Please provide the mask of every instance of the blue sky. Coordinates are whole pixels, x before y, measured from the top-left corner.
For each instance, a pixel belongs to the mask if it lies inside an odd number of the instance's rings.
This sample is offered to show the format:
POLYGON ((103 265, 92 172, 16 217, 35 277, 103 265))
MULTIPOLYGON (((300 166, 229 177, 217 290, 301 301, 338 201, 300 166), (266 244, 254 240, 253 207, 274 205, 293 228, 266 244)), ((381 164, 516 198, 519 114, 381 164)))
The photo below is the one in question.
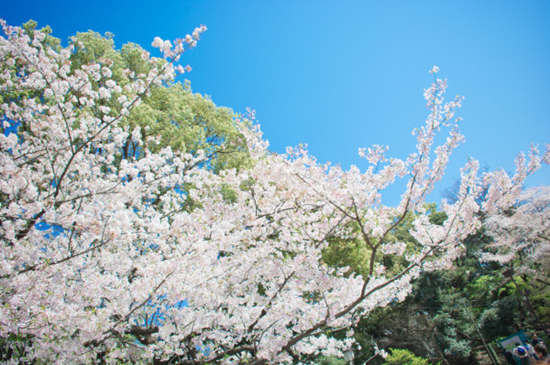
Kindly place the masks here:
MULTIPOLYGON (((114 32, 117 48, 130 40, 149 49, 154 36, 170 39, 183 36, 201 23, 209 27, 196 48, 186 54, 184 61, 194 68, 187 76, 195 91, 210 95, 216 103, 241 112, 248 106, 254 109, 274 152, 283 152, 286 146, 307 143, 312 153, 322 162, 328 161, 347 167, 351 164, 365 165, 357 156, 357 148, 378 144, 390 145, 390 156, 403 157, 414 149, 415 142, 409 131, 421 124, 426 114, 422 93, 432 80, 427 71, 435 64, 441 68, 441 75, 449 79, 449 96, 465 95, 462 129, 467 141, 453 157, 447 176, 430 198, 439 201, 442 192, 456 181, 459 169, 469 157, 477 158, 484 167, 512 170, 514 158, 519 151, 527 151, 532 143, 550 144, 550 1, 305 1, 223 1, 165 1, 158 5, 150 1, 20 1, 3 4, 0 16, 14 26, 31 18, 53 28, 54 35, 64 40, 79 31, 114 32)), ((550 168, 546 167, 528 181, 530 186, 550 184, 550 168)), ((395 202, 400 190, 389 189, 385 202, 395 202)))

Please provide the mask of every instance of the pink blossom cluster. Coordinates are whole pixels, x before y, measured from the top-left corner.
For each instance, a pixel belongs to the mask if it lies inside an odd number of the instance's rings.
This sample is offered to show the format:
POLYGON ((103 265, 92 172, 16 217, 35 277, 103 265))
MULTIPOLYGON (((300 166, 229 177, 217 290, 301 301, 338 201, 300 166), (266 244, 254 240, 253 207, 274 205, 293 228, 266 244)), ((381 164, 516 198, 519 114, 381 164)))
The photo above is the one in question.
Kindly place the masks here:
MULTIPOLYGON (((547 185, 542 187, 532 188, 520 192, 516 198, 513 205, 503 206, 487 220, 486 225, 488 232, 495 240, 491 245, 492 252, 484 252, 482 259, 486 261, 508 262, 517 257, 520 251, 524 258, 522 270, 531 271, 530 264, 539 263, 547 259, 550 254, 550 189, 547 185)), ((509 203, 510 197, 506 196, 505 201, 509 203)), ((538 274, 536 271, 531 273, 538 274)))
POLYGON ((405 298, 411 290, 411 282, 421 271, 449 267, 462 252, 461 241, 480 226, 477 201, 484 183, 490 184, 486 210, 515 200, 524 178, 544 161, 535 150, 529 163, 518 162, 519 174, 510 180, 501 172, 478 177, 478 163, 472 160, 463 170, 458 201, 440 205, 448 217, 442 225, 431 223, 426 207, 426 197, 443 175, 451 153, 463 139, 454 114, 462 100, 444 101, 445 81, 437 78, 425 94, 429 113, 425 123, 415 131, 417 149, 404 160, 386 157, 387 147, 374 146, 362 152, 372 164, 365 172, 354 166, 347 170, 316 162, 304 146, 289 148, 287 154, 271 154, 260 130, 246 116, 234 119, 246 140, 253 163, 249 169, 213 171, 199 167, 208 157, 206 151, 192 156, 166 148, 156 152, 148 150, 139 129, 129 130, 122 122, 152 87, 173 79, 173 66, 183 51, 183 42, 193 47, 206 27, 202 26, 174 45, 157 37, 153 43, 171 62, 158 63, 147 75, 134 75, 128 85, 116 85, 109 64, 90 64, 71 70, 71 47, 55 50, 46 46, 43 33, 37 30, 32 37, 20 29, 2 24, 6 38, 0 38, 0 93, 6 96, 0 108, 4 125, 19 124, 19 131, 0 138, 0 337, 16 334, 33 337, 25 358, 64 363, 94 362, 100 356, 107 361, 176 361, 191 364, 264 360, 274 363, 297 361, 304 355, 342 355, 352 347, 353 337, 338 341, 329 333, 350 327, 374 309, 405 298), (368 249, 370 266, 364 275, 349 274, 348 268, 328 266, 323 260, 323 250, 335 239, 358 241, 368 249), (400 203, 395 207, 381 205, 381 192, 398 178, 408 178, 400 203), (414 248, 387 239, 412 211, 414 248), (407 264, 401 272, 389 274, 379 258, 381 254, 405 256, 407 264), (129 140, 144 149, 139 158, 121 158, 124 143, 129 140), (61 235, 45 235, 36 224, 62 227, 61 235), (150 320, 154 308, 163 308, 162 324, 150 320), (444 144, 434 146, 437 134, 446 133, 444 144), (191 209, 185 209, 188 198, 196 202, 191 209), (104 99, 116 104, 116 108, 105 106, 104 99), (189 306, 174 306, 184 298, 189 306), (176 189, 179 185, 188 187, 184 194, 176 189), (223 192, 232 191, 231 200, 223 192))
MULTIPOLYGON (((190 49, 196 47, 198 41, 202 33, 204 33, 207 29, 206 25, 202 25, 196 28, 195 28, 191 35, 187 35, 182 39, 176 39, 173 46, 171 40, 164 40, 159 37, 155 37, 152 43, 152 46, 159 49, 162 53, 164 57, 178 62, 186 47, 190 49)), ((187 65, 186 66, 176 65, 175 70, 182 74, 191 71, 191 66, 187 65)))

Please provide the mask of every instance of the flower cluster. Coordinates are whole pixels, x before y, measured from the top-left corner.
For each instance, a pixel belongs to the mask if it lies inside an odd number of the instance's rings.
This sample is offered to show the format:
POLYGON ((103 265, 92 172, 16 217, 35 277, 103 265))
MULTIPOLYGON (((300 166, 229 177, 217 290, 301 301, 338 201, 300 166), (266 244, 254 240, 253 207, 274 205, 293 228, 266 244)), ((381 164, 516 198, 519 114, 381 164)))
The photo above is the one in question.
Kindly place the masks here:
MULTIPOLYGON (((202 26, 175 44, 155 37, 154 43, 169 61, 156 62, 147 74, 133 75, 124 86, 115 81, 110 64, 93 63, 71 68, 72 48, 50 48, 42 31, 32 33, 2 24, 7 38, 0 38, 0 109, 5 133, 0 138, 0 338, 19 333, 31 339, 24 360, 38 359, 68 363, 101 361, 169 361, 196 364, 255 359, 282 362, 320 354, 342 356, 352 346, 352 338, 341 340, 328 335, 334 330, 350 327, 374 309, 405 298, 411 289, 411 282, 421 271, 450 265, 460 253, 461 241, 479 227, 477 199, 482 191, 475 161, 463 168, 460 193, 455 204, 441 204, 447 218, 442 224, 432 223, 425 208, 426 197, 443 174, 451 153, 462 140, 454 110, 460 106, 460 99, 444 102, 446 83, 438 78, 425 94, 429 111, 427 122, 416 131, 416 151, 405 160, 385 157, 386 147, 375 146, 362 152, 373 165, 365 171, 320 165, 302 146, 283 155, 270 153, 258 127, 251 126, 253 116, 235 118, 253 160, 248 169, 228 169, 217 172, 202 165, 208 160, 209 150, 188 154, 167 148, 149 149, 141 129, 123 123, 151 88, 173 78, 172 62, 178 61, 185 44, 193 48, 206 27, 202 26), (339 264, 327 264, 326 249, 347 242, 359 242, 366 252, 367 264, 359 273, 339 264), (410 177, 397 207, 380 205, 381 192, 398 177, 410 177), (396 242, 390 238, 406 219, 411 219, 412 242, 396 242), (398 272, 385 270, 383 255, 403 255, 405 263, 398 272), (447 132, 445 143, 434 147, 436 134, 447 132)), ((510 180, 502 173, 487 175, 489 205, 497 207, 503 197, 511 200, 524 178, 541 163, 535 163, 510 180)))

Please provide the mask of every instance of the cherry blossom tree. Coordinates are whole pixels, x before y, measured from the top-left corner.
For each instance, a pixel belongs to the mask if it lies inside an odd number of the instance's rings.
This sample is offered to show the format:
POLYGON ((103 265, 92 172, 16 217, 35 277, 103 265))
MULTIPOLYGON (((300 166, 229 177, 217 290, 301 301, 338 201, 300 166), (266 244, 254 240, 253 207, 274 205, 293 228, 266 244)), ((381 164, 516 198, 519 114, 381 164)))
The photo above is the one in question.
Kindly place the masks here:
POLYGON ((505 263, 520 257, 523 264, 522 270, 537 274, 532 269, 533 264, 547 264, 550 253, 550 189, 547 185, 516 192, 514 198, 507 197, 502 204, 492 207, 493 213, 484 225, 488 228, 488 233, 494 237, 494 243, 489 246, 490 251, 484 253, 482 259, 488 261, 494 261, 505 263))
POLYGON ((246 361, 253 363, 306 362, 317 355, 342 356, 353 344, 352 330, 344 340, 330 334, 349 328, 373 309, 405 298, 420 271, 449 267, 462 252, 462 240, 480 226, 478 196, 489 183, 487 211, 506 203, 514 203, 526 176, 549 158, 534 151, 528 161, 519 161, 516 177, 506 179, 503 173, 478 176, 478 163, 472 159, 462 170, 458 199, 453 204, 441 202, 440 209, 448 219, 432 223, 425 199, 443 175, 452 152, 463 140, 455 113, 462 100, 445 101, 446 82, 437 76, 438 69, 433 67, 434 83, 425 91, 428 113, 425 123, 414 131, 417 149, 404 160, 386 157, 387 147, 376 146, 358 151, 371 165, 365 172, 353 166, 348 170, 317 162, 304 147, 289 148, 286 154, 272 154, 251 114, 233 120, 246 142, 252 163, 248 169, 215 170, 204 166, 211 154, 206 149, 192 154, 169 147, 151 148, 162 137, 152 134, 145 136, 127 120, 153 87, 160 87, 173 79, 184 49, 195 46, 204 27, 173 43, 156 38, 152 45, 160 49, 166 59, 149 59, 154 66, 144 74, 128 74, 128 82, 121 86, 112 77, 111 63, 98 60, 75 67, 70 61, 75 45, 64 48, 48 47, 48 34, 40 31, 29 33, 2 23, 5 38, 0 38, 0 77, 2 121, 5 129, 18 126, 17 132, 0 136, 0 240, 0 336, 20 335, 30 339, 23 358, 67 363, 127 360, 139 362, 198 364, 246 361), (368 267, 359 274, 339 265, 327 265, 322 255, 330 244, 352 240, 364 246, 368 267), (408 182, 397 207, 381 205, 381 192, 400 177, 408 182), (412 242, 397 242, 391 237, 405 219, 412 220, 412 242), (405 261, 399 272, 387 269, 384 258, 400 256, 405 261), (45 234, 40 225, 60 227, 62 234, 45 234), (123 154, 128 139, 140 154, 123 154))

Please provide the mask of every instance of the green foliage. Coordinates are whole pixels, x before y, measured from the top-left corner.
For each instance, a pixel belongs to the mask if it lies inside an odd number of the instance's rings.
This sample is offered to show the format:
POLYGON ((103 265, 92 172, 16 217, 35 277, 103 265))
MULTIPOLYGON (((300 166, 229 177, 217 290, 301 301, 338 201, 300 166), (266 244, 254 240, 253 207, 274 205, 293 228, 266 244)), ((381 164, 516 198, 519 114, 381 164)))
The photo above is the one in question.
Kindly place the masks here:
POLYGON ((20 363, 24 363, 26 353, 28 348, 32 347, 32 337, 28 336, 18 335, 12 333, 7 335, 6 337, 0 337, 0 361, 5 362, 18 360, 20 363))
MULTIPOLYGON (((322 256, 323 260, 327 265, 335 267, 348 267, 347 276, 353 273, 368 276, 368 272, 370 263, 370 259, 372 251, 366 246, 362 240, 356 239, 352 239, 328 238, 329 244, 323 251, 322 256)), ((348 227, 351 231, 356 232, 360 229, 355 222, 348 224, 348 227)))
POLYGON ((476 321, 472 315, 468 300, 459 292, 452 292, 441 295, 442 306, 433 319, 437 327, 440 334, 437 339, 440 347, 444 349, 444 355, 458 363, 472 363, 472 346, 471 339, 476 337, 476 321))
MULTIPOLYGON (((152 87, 149 94, 143 98, 141 104, 133 109, 128 117, 121 122, 132 130, 136 127, 140 128, 145 143, 148 136, 162 136, 159 142, 148 141, 146 146, 154 152, 169 145, 173 150, 194 154, 202 149, 210 158, 210 166, 217 171, 228 168, 246 167, 249 163, 248 153, 244 139, 235 126, 231 109, 216 106, 210 98, 192 92, 189 83, 168 82, 164 85, 152 87)), ((113 73, 111 77, 122 88, 131 81, 133 75, 145 74, 155 67, 163 67, 167 61, 157 58, 148 58, 148 53, 138 45, 131 43, 126 44, 119 50, 115 50, 113 36, 109 34, 104 36, 92 31, 80 33, 70 39, 75 49, 70 61, 73 69, 92 62, 109 65, 113 73)), ((113 99, 106 102, 115 113, 119 110, 113 99)), ((129 94, 127 100, 132 100, 129 94)))
POLYGON ((395 349, 391 348, 390 353, 385 360, 384 365, 430 365, 429 361, 423 358, 417 356, 413 353, 405 349, 395 349))
POLYGON ((445 221, 446 221, 448 217, 446 213, 442 211, 437 211, 437 207, 435 203, 431 203, 426 205, 426 207, 429 214, 429 219, 431 223, 439 225, 443 225, 445 221))
MULTIPOLYGON (((452 269, 423 273, 413 284, 413 292, 404 302, 392 304, 383 309, 371 312, 368 317, 361 320, 355 329, 355 337, 364 350, 355 354, 355 358, 365 360, 371 353, 369 349, 375 340, 381 348, 405 348, 433 362, 444 360, 446 364, 477 364, 477 352, 485 352, 482 337, 489 343, 516 332, 520 329, 527 330, 531 329, 542 330, 545 323, 550 323, 550 288, 545 281, 531 275, 519 274, 516 270, 524 264, 519 259, 506 264, 480 262, 478 253, 493 241, 487 234, 481 229, 464 241, 465 255, 457 259, 452 269)), ((544 265, 544 260, 540 260, 533 269, 540 273, 548 272, 548 267, 544 265)))
MULTIPOLYGON (((56 38, 51 36, 52 30, 49 26, 45 26, 37 31, 44 33, 46 36, 42 42, 53 49, 59 49, 60 45, 60 41, 56 38)), ((33 33, 36 32, 37 22, 33 20, 30 20, 25 23, 22 26, 26 33, 32 38, 33 33)))
POLYGON ((221 192, 220 192, 224 200, 225 201, 229 203, 235 203, 237 200, 237 194, 230 186, 226 185, 222 185, 221 192))
MULTIPOLYGON (((386 270, 388 276, 396 274, 409 264, 402 255, 384 254, 378 250, 373 258, 372 250, 363 240, 355 239, 346 240, 338 238, 328 238, 329 244, 323 252, 323 260, 327 265, 335 267, 348 267, 347 276, 353 273, 365 276, 369 276, 372 258, 375 263, 382 263, 386 270)), ((383 238, 383 244, 389 244, 399 242, 407 243, 406 253, 412 253, 418 249, 418 244, 410 233, 413 226, 415 215, 413 212, 408 212, 398 225, 386 234, 383 238)), ((428 211, 430 222, 438 224, 442 224, 448 218, 444 212, 438 212, 435 204, 428 204, 424 207, 428 211)), ((355 235, 361 230, 357 222, 350 222, 347 228, 355 235)), ((380 243, 373 241, 373 245, 380 243)))
POLYGON ((535 291, 531 299, 534 307, 535 307, 536 313, 540 323, 550 323, 550 286, 544 286, 541 290, 535 291))
POLYGON ((345 360, 340 358, 334 357, 333 356, 329 357, 321 356, 323 357, 320 357, 317 363, 317 365, 345 365, 349 363, 345 360))

